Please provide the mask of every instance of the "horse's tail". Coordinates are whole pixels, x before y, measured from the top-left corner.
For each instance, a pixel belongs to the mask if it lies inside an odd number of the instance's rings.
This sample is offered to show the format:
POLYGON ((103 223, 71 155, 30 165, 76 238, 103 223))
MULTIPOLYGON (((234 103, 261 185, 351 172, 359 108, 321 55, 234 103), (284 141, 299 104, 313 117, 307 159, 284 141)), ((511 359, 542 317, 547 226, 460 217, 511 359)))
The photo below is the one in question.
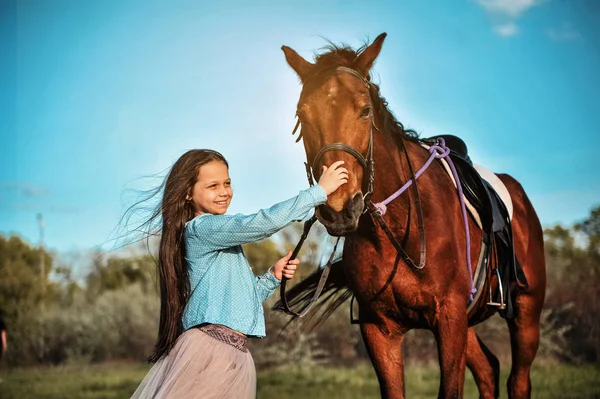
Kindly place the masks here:
MULTIPOLYGON (((309 324, 311 329, 316 327, 326 320, 335 310, 352 296, 352 292, 349 288, 342 262, 336 262, 331 265, 331 269, 326 283, 320 296, 309 313, 308 312, 304 321, 309 324)), ((302 280, 286 292, 286 297, 291 308, 302 309, 309 304, 317 288, 317 286, 323 272, 321 267, 306 278, 302 280)), ((284 311, 283 302, 279 299, 273 307, 273 310, 284 311)))

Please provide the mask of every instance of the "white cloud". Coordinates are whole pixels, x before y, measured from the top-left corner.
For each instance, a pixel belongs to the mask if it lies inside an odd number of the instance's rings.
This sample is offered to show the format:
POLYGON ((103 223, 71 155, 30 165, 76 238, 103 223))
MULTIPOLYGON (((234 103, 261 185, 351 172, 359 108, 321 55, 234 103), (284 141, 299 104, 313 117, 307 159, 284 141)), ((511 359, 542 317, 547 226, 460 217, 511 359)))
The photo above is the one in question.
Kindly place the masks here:
POLYGON ((523 15, 526 11, 547 1, 548 0, 473 0, 478 4, 484 8, 491 15, 494 22, 494 30, 500 37, 510 37, 514 36, 518 33, 519 29, 516 23, 516 20, 523 15))
POLYGON ((16 192, 20 197, 27 198, 38 198, 43 197, 48 194, 48 189, 44 187, 37 186, 32 184, 20 182, 9 182, 0 184, 0 195, 4 192, 16 192))
POLYGON ((81 212, 83 209, 79 207, 75 206, 65 205, 51 205, 39 203, 29 203, 25 204, 21 203, 14 206, 13 209, 20 211, 30 211, 48 213, 72 214, 81 212))
POLYGON ((581 37, 580 33, 572 28, 568 23, 564 23, 561 27, 557 28, 550 29, 546 31, 547 36, 551 39, 558 42, 561 41, 569 41, 578 39, 581 37))
POLYGON ((487 10, 492 13, 496 13, 501 14, 508 15, 515 18, 520 16, 527 10, 535 6, 545 2, 545 0, 474 0, 479 4, 487 10))
POLYGON ((499 25, 495 27, 494 26, 494 31, 499 35, 503 37, 509 37, 513 36, 517 34, 519 30, 518 26, 514 23, 507 23, 509 24, 499 25))

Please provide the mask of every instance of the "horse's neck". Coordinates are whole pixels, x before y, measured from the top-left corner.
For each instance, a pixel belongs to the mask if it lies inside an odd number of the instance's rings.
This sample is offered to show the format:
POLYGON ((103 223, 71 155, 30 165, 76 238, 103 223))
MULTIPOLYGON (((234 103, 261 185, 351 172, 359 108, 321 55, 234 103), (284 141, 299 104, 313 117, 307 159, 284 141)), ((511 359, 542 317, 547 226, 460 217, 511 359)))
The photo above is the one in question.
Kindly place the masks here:
MULTIPOLYGON (((375 164, 375 178, 373 198, 373 202, 380 202, 386 199, 396 192, 411 176, 410 169, 405 155, 398 141, 387 134, 379 134, 374 140, 374 148, 373 157, 375 164)), ((412 161, 412 158, 420 158, 418 146, 413 143, 405 142, 412 161), (416 156, 411 155, 416 153, 416 156)), ((404 203, 401 198, 397 198, 394 202, 400 202, 404 203)), ((402 196, 409 196, 408 190, 402 194, 402 196)), ((414 159, 412 167, 416 167, 414 159)))

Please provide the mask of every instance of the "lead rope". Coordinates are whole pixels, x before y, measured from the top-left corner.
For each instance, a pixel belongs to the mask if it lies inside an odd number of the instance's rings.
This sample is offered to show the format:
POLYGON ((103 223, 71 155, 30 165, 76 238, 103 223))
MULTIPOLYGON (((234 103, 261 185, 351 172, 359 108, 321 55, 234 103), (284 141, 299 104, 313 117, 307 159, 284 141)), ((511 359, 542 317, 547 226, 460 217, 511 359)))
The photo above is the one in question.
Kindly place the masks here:
MULTIPOLYGON (((470 279, 470 292, 469 301, 472 302, 476 291, 473 280, 470 247, 470 232, 462 188, 457 171, 453 162, 450 157, 450 149, 445 146, 445 142, 443 138, 438 138, 438 144, 432 145, 429 149, 430 157, 414 176, 414 178, 408 181, 398 190, 384 201, 372 205, 373 206, 379 221, 383 221, 382 217, 385 213, 387 209, 386 205, 398 197, 428 168, 434 159, 445 159, 451 170, 456 183, 460 206, 464 224, 466 236, 466 253, 467 263, 470 279)), ((388 230, 384 229, 388 235, 389 227, 388 230)))

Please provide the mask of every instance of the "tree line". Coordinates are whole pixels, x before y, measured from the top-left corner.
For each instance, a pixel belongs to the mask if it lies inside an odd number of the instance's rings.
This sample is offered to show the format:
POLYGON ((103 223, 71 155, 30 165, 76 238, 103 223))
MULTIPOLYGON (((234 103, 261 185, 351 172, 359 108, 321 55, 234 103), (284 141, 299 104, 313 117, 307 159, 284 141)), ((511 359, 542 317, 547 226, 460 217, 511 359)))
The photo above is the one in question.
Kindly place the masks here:
MULTIPOLYGON (((99 362, 118 359, 144 361, 151 351, 157 331, 159 306, 154 257, 150 254, 95 253, 90 267, 83 280, 74 278, 72 266, 61 261, 56 255, 14 236, 0 236, 0 308, 7 326, 8 336, 7 363, 11 366, 23 366, 80 362, 99 362)), ((542 335, 539 353, 541 357, 572 363, 599 363, 600 356, 600 205, 581 223, 570 226, 555 225, 544 230, 547 271, 547 291, 542 323, 542 335)), ((314 329, 297 322, 290 322, 289 316, 269 310, 278 298, 277 292, 264 304, 268 336, 262 340, 251 340, 251 347, 256 362, 261 368, 286 363, 302 364, 320 362, 346 364, 367 359, 357 325, 351 325, 348 304, 340 307, 325 323, 314 329)), ((261 274, 297 242, 302 226, 297 223, 273 238, 244 246, 245 252, 256 275, 261 274)), ((410 332, 403 346, 408 362, 435 361, 437 354, 431 333, 410 332)), ((481 337, 496 354, 510 354, 508 337, 503 320, 496 316, 477 328, 481 337)), ((302 252, 300 269, 294 282, 309 275, 315 268, 321 256, 320 250, 324 232, 322 228, 319 233, 311 235, 302 252)))

